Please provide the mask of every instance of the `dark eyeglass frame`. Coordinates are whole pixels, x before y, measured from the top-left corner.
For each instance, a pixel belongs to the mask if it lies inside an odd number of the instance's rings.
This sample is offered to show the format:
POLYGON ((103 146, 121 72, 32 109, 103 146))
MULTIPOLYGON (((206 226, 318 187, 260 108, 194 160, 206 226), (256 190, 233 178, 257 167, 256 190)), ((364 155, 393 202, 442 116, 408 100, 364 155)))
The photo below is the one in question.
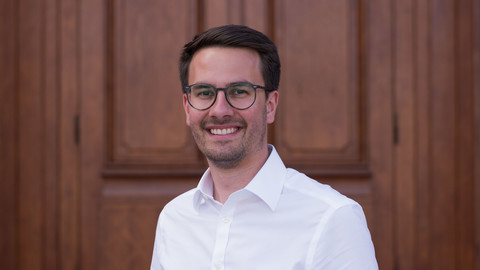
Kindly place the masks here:
POLYGON ((238 110, 245 110, 251 107, 255 103, 256 99, 256 93, 258 88, 265 90, 267 94, 268 93, 272 91, 264 87, 259 85, 255 85, 248 82, 240 82, 236 83, 231 83, 228 87, 222 88, 218 88, 213 86, 213 85, 205 83, 200 83, 194 84, 187 86, 184 87, 184 91, 187 97, 188 102, 191 107, 197 110, 203 111, 208 109, 212 107, 215 103, 218 96, 218 91, 223 91, 224 93, 225 98, 228 104, 232 107, 238 110), (251 104, 248 106, 244 108, 239 108, 233 105, 232 104, 228 98, 227 90, 231 87, 237 85, 248 85, 254 89, 254 98, 251 104), (197 85, 202 85, 211 87, 214 91, 215 92, 215 96, 211 105, 206 108, 202 109, 200 109, 196 107, 191 103, 190 98, 191 88, 197 85))

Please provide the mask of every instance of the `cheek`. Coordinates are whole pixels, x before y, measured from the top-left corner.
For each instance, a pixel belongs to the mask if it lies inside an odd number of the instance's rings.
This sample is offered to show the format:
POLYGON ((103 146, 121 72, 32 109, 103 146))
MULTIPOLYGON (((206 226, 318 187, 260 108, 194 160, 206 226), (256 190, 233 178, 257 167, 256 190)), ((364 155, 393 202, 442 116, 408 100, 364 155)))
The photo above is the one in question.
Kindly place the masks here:
POLYGON ((190 127, 190 128, 195 127, 199 127, 205 116, 206 115, 202 112, 200 112, 190 107, 187 107, 185 111, 186 114, 185 115, 186 125, 190 127))

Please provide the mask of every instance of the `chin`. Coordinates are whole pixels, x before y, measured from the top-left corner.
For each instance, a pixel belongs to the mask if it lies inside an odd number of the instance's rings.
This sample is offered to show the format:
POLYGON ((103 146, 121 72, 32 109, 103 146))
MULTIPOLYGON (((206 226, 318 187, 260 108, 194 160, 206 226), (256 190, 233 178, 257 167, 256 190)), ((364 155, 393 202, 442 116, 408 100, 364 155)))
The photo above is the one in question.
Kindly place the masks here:
POLYGON ((214 164, 216 167, 225 168, 225 169, 234 167, 240 163, 240 161, 244 159, 246 152, 245 154, 244 148, 242 148, 237 151, 231 152, 233 151, 212 151, 206 150, 206 149, 202 151, 210 163, 214 164))

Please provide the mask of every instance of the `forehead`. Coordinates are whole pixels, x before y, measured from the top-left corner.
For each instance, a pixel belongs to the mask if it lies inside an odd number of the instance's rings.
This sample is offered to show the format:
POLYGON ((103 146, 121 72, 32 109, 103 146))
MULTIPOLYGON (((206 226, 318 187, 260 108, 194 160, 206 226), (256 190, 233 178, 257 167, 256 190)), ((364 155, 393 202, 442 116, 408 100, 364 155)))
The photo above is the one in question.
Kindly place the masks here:
POLYGON ((195 53, 190 64, 189 71, 189 83, 192 84, 201 82, 208 83, 219 86, 238 81, 247 81, 256 84, 263 84, 263 79, 261 73, 261 60, 259 55, 255 50, 244 48, 218 47, 209 47, 201 49, 195 53))

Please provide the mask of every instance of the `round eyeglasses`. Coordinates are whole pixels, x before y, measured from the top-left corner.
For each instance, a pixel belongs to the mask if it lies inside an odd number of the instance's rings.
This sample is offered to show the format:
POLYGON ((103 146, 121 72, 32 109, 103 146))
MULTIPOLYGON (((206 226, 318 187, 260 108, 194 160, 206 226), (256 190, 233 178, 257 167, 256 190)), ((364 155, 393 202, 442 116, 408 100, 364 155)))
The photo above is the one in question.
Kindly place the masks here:
POLYGON ((236 109, 243 110, 247 109, 253 105, 256 99, 256 92, 257 88, 263 89, 267 91, 264 87, 244 82, 239 83, 234 83, 225 88, 217 88, 209 84, 199 83, 184 87, 188 102, 192 107, 198 110, 207 110, 215 103, 218 91, 224 91, 225 97, 229 105, 236 109))

